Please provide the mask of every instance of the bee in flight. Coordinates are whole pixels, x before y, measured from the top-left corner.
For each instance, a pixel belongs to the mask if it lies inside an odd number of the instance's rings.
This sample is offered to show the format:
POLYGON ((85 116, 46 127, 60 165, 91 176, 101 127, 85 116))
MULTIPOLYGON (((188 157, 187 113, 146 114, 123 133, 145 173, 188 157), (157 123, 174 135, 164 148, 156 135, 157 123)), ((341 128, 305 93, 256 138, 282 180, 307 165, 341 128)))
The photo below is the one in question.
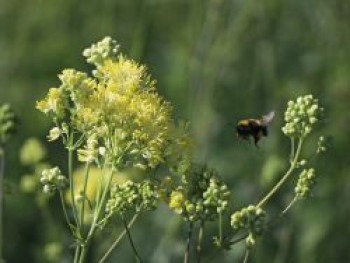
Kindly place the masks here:
POLYGON ((236 128, 237 133, 238 137, 243 138, 241 139, 250 140, 248 139, 253 136, 256 147, 258 147, 258 143, 260 139, 264 136, 268 136, 268 125, 272 120, 274 117, 275 113, 276 112, 272 111, 267 114, 263 116, 259 119, 248 119, 240 120, 237 125, 236 128))

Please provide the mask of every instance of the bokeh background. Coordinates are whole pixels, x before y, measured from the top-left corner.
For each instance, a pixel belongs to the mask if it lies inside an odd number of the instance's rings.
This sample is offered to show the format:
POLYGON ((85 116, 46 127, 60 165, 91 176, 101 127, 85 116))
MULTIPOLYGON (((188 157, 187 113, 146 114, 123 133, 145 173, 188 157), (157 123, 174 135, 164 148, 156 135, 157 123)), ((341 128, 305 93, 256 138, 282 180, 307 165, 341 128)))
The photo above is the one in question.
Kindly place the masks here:
MULTIPOLYGON (((40 201, 35 194, 23 192, 23 176, 34 171, 20 159, 20 149, 27 138, 34 137, 43 142, 48 154, 45 161, 54 164, 64 164, 66 156, 59 144, 46 144, 45 139, 50 125, 47 119, 35 109, 35 101, 43 97, 49 88, 58 84, 57 74, 64 68, 90 69, 80 54, 85 47, 107 35, 117 40, 130 57, 147 65, 152 76, 157 80, 159 92, 174 105, 176 117, 190 120, 197 145, 197 159, 208 163, 219 171, 232 190, 234 208, 238 208, 256 201, 273 183, 287 165, 289 141, 280 133, 286 101, 311 92, 320 99, 326 109, 326 120, 319 133, 333 136, 333 150, 317 161, 318 184, 313 198, 294 207, 287 219, 260 240, 251 257, 250 262, 298 263, 350 262, 349 238, 350 234, 350 173, 349 137, 350 131, 350 2, 346 0, 146 0, 108 0, 90 1, 68 0, 53 1, 43 0, 0 0, 0 103, 10 102, 21 121, 17 133, 7 146, 6 190, 4 219, 5 236, 4 240, 5 258, 8 263, 35 262, 70 262, 70 254, 63 248, 70 244, 56 199, 47 203, 40 201), (259 149, 236 138, 234 128, 236 121, 243 117, 261 115, 273 109, 277 115, 271 126, 271 135, 262 141, 259 149)), ((154 213, 144 215, 132 230, 140 253, 147 263, 182 262, 186 227, 175 214, 162 207, 154 213)), ((205 236, 204 262, 240 262, 244 248, 239 246, 228 252, 211 249, 211 236, 215 234, 214 225, 205 236)), ((268 209, 272 212, 282 208, 289 200, 295 181, 291 180, 271 202, 268 209)), ((110 241, 109 237, 118 231, 117 227, 108 230, 107 235, 96 240, 89 261, 94 263, 110 241)), ((133 262, 133 256, 125 239, 113 254, 110 262, 133 262)))

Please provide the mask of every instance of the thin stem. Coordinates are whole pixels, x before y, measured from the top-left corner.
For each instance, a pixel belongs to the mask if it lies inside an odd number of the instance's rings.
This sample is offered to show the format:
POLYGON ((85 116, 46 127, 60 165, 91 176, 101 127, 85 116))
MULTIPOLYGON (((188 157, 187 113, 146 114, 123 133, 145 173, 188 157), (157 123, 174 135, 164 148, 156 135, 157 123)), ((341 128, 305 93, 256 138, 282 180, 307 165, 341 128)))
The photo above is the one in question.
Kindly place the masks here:
POLYGON ((66 207, 64 200, 63 193, 62 191, 59 191, 60 198, 61 202, 62 208, 66 222, 72 233, 73 233, 73 230, 72 225, 69 219, 66 207))
POLYGON ((103 192, 101 198, 97 204, 97 210, 96 208, 94 219, 95 223, 97 222, 102 208, 106 198, 108 191, 109 190, 113 175, 113 170, 112 168, 108 177, 107 182, 106 184, 103 192))
POLYGON ((87 248, 88 244, 84 244, 82 247, 81 253, 80 256, 79 263, 84 263, 87 252, 87 248))
POLYGON ((88 180, 90 165, 90 163, 87 163, 84 177, 83 190, 83 199, 81 207, 80 220, 80 224, 82 229, 81 229, 83 232, 84 221, 85 203, 86 200, 87 202, 86 192, 88 180))
POLYGON ((80 254, 80 245, 77 245, 75 249, 74 257, 74 261, 72 262, 77 263, 78 263, 79 258, 80 254))
POLYGON ((204 230, 204 222, 202 221, 201 220, 200 225, 198 236, 197 251, 197 263, 200 263, 201 262, 201 258, 202 246, 201 248, 203 238, 204 230))
POLYGON ((247 263, 249 258, 250 253, 250 249, 248 248, 246 248, 245 255, 244 256, 243 263, 247 263))
POLYGON ((219 237, 220 245, 222 245, 223 238, 222 229, 222 214, 220 211, 219 216, 218 226, 219 230, 219 237))
POLYGON ((245 234, 245 235, 239 238, 238 238, 230 243, 231 247, 232 246, 244 240, 248 237, 249 234, 245 234))
POLYGON ((295 137, 292 137, 291 140, 291 147, 290 162, 291 162, 293 161, 295 153, 295 137))
MULTIPOLYGON (((110 247, 100 260, 99 263, 104 263, 110 255, 115 248, 123 238, 126 234, 127 232, 125 228, 112 244, 110 247)), ((138 217, 139 215, 139 213, 138 213, 134 215, 134 216, 129 222, 127 226, 128 226, 128 229, 130 229, 138 217)))
POLYGON ((96 223, 97 225, 102 227, 105 223, 106 225, 106 223, 110 218, 114 216, 114 214, 109 214, 102 219, 96 223))
MULTIPOLYGON (((91 240, 95 232, 97 226, 98 226, 97 222, 98 223, 101 211, 105 201, 108 191, 109 190, 113 175, 113 170, 112 168, 108 178, 108 181, 106 185, 99 204, 96 205, 96 209, 94 213, 94 216, 92 224, 88 234, 84 242, 84 245, 82 253, 80 257, 84 259, 85 258, 86 248, 87 247, 88 247, 91 240), (84 251, 84 255, 83 253, 84 251)), ((84 261, 79 261, 82 262, 84 261)))
POLYGON ((191 241, 193 229, 193 222, 190 222, 189 224, 188 237, 187 235, 186 248, 184 258, 184 263, 189 263, 189 256, 191 241))
POLYGON ((3 243, 3 184, 4 180, 5 164, 5 154, 4 150, 0 147, 0 262, 4 261, 3 260, 3 247, 2 249, 3 243))
POLYGON ((296 166, 300 153, 303 140, 304 139, 300 138, 298 144, 297 150, 296 152, 293 160, 290 167, 286 173, 270 191, 256 206, 259 207, 263 206, 280 188, 289 177, 296 167, 296 166))
POLYGON ((285 215, 296 202, 297 201, 299 200, 296 198, 294 198, 286 207, 281 213, 282 216, 285 215))
POLYGON ((74 217, 77 225, 80 230, 80 227, 78 218, 77 213, 75 200, 74 193, 74 189, 73 170, 73 155, 74 147, 73 149, 74 137, 72 132, 69 136, 68 149, 68 170, 70 186, 70 192, 72 203, 74 217))
POLYGON ((125 219, 124 218, 123 216, 122 219, 129 241, 130 244, 134 253, 136 261, 139 263, 141 263, 142 262, 140 257, 138 253, 132 238, 128 225, 125 219))

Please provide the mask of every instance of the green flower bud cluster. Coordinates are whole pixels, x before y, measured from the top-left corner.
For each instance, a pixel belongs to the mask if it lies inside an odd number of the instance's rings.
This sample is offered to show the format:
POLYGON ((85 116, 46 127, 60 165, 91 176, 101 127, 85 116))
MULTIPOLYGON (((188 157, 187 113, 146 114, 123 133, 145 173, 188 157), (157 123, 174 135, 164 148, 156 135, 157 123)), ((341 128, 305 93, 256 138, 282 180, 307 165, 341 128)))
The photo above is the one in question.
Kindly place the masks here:
POLYGON ((42 171, 42 175, 40 179, 40 180, 43 185, 43 192, 49 194, 53 194, 56 190, 61 191, 65 189, 68 185, 68 179, 63 175, 58 167, 55 167, 51 169, 46 169, 42 171))
POLYGON ((11 135, 14 131, 15 125, 15 116, 11 108, 8 104, 3 104, 5 105, 0 106, 0 146, 6 143, 11 135))
POLYGON ((309 134, 312 130, 314 126, 319 120, 324 109, 320 107, 317 99, 316 99, 311 95, 305 95, 307 96, 300 97, 295 101, 289 101, 287 109, 285 113, 285 121, 286 121, 285 125, 282 129, 283 133, 287 136, 292 137, 296 136, 297 137, 303 137, 309 134))
POLYGON ((228 207, 228 202, 230 194, 230 192, 225 184, 223 184, 216 178, 210 178, 209 186, 203 194, 203 202, 204 206, 208 208, 212 207, 212 209, 216 209, 217 213, 223 213, 228 207))
POLYGON ((248 230, 249 234, 246 240, 247 245, 250 246, 254 245, 257 237, 261 236, 266 227, 267 223, 266 212, 260 208, 253 205, 249 205, 248 207, 244 208, 239 211, 235 212, 231 217, 231 225, 235 230, 244 229, 248 230))
POLYGON ((218 179, 217 172, 204 166, 197 165, 192 163, 184 172, 182 178, 182 184, 172 191, 168 203, 169 207, 179 214, 184 217, 185 220, 194 221, 200 220, 204 221, 209 220, 213 220, 218 217, 219 214, 227 210, 230 193, 226 185, 222 181, 218 179))
POLYGON ((111 38, 111 37, 107 36, 100 41, 95 44, 91 45, 91 47, 84 50, 83 52, 83 56, 86 57, 87 62, 90 63, 94 65, 99 65, 103 64, 105 60, 109 58, 112 59, 117 57, 118 49, 119 51, 119 46, 116 41, 111 38))
POLYGON ((138 212, 152 210, 156 208, 159 197, 156 185, 148 180, 140 183, 135 183, 131 181, 128 181, 122 184, 115 184, 111 189, 110 198, 107 202, 105 210, 108 216, 115 214, 123 215, 127 212, 138 212))
POLYGON ((295 193, 297 198, 299 199, 303 199, 309 197, 311 194, 311 192, 315 184, 315 177, 316 179, 315 171, 312 167, 311 169, 305 169, 300 173, 296 188, 295 189, 295 193))

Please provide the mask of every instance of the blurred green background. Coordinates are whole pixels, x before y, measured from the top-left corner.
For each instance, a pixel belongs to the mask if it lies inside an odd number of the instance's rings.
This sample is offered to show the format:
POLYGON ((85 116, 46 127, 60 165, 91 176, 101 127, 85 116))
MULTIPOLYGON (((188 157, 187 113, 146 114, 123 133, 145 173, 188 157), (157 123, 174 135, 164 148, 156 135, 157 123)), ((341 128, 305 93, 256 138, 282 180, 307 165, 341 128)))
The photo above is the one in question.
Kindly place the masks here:
MULTIPOLYGON (((57 74, 64 68, 90 69, 80 54, 85 47, 107 35, 117 40, 125 53, 148 66, 150 72, 157 81, 160 93, 175 106, 176 117, 190 120, 197 145, 197 159, 217 168, 232 190, 233 207, 237 208, 256 201, 273 183, 287 165, 289 141, 280 132, 286 101, 308 93, 318 96, 326 109, 326 121, 319 133, 332 135, 334 144, 332 151, 321 158, 316 163, 319 179, 313 199, 297 204, 285 221, 260 240, 249 262, 296 262, 307 263, 350 262, 349 238, 350 234, 350 205, 349 155, 350 111, 350 0, 156 0, 111 0, 89 1, 67 0, 54 1, 44 0, 0 0, 0 103, 9 102, 21 120, 16 135, 7 146, 7 163, 6 178, 8 187, 5 198, 5 235, 4 240, 5 258, 8 263, 33 262, 69 262, 70 255, 62 247, 70 244, 56 200, 51 200, 44 210, 40 208, 33 194, 25 194, 19 188, 21 177, 29 170, 19 162, 19 151, 26 138, 36 137, 44 142, 50 125, 47 119, 35 109, 35 101, 43 97, 49 88, 58 84, 57 74), (237 139, 234 132, 234 126, 237 120, 244 117, 257 117, 273 109, 278 115, 271 125, 271 135, 262 141, 259 150, 252 145, 237 139)), ((162 207, 152 214, 145 214, 133 229, 136 243, 145 262, 182 262, 186 227, 175 214, 162 207)), ((211 248, 211 236, 215 234, 214 225, 205 236, 204 262, 241 262, 243 247, 237 247, 226 253, 211 248)), ((294 182, 290 182, 267 208, 272 212, 282 208, 291 197, 294 182)), ((110 262, 133 262, 133 256, 126 240, 114 252, 110 262)), ((65 163, 65 153, 59 144, 49 144, 47 161, 53 164, 65 163)), ((96 240, 90 258, 93 263, 111 241, 101 237, 96 240)), ((107 229, 105 236, 112 236, 116 229, 107 229)))

